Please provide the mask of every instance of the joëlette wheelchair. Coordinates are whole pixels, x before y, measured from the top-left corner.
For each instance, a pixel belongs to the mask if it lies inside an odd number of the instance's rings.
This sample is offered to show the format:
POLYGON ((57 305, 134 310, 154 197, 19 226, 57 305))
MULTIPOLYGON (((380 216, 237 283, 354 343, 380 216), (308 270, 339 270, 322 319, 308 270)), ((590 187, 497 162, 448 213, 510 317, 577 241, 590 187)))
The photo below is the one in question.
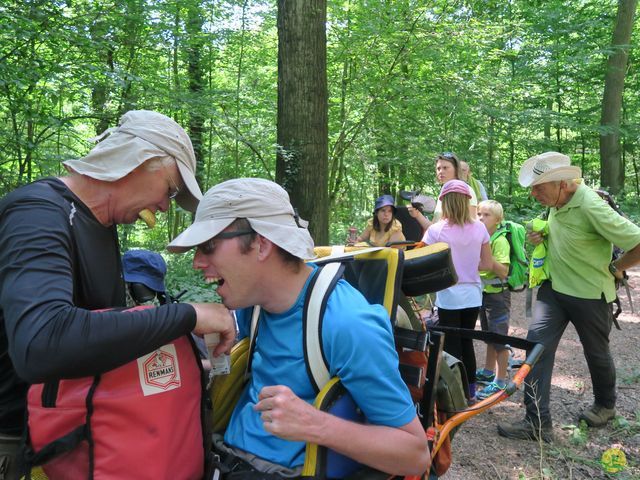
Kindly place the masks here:
MULTIPOLYGON (((460 424, 512 395, 522 383, 542 351, 542 347, 514 337, 506 337, 484 332, 447 329, 447 334, 463 335, 487 341, 498 342, 507 340, 511 346, 530 350, 529 355, 504 391, 495 394, 468 409, 465 399, 454 401, 454 412, 438 409, 437 397, 446 389, 446 382, 464 382, 459 378, 451 378, 450 357, 443 353, 444 329, 427 329, 414 310, 410 298, 444 289, 456 283, 457 279, 448 246, 444 242, 428 246, 411 244, 412 249, 344 247, 316 247, 316 264, 323 265, 337 263, 345 267, 338 274, 361 291, 370 303, 377 303, 384 306, 394 327, 395 345, 400 357, 400 371, 411 392, 421 422, 425 430, 433 462, 431 470, 420 477, 404 477, 408 480, 420 478, 436 479, 445 473, 451 462, 450 443, 453 434, 460 424), (401 327, 397 320, 397 312, 403 312, 407 315, 401 327)), ((248 377, 253 338, 244 340, 235 345, 231 353, 232 371, 230 375, 216 377, 211 390, 213 409, 213 432, 223 432, 248 377)), ((312 479, 346 478, 367 480, 398 478, 363 466, 323 446, 307 443, 302 477, 312 479)), ((320 409, 353 421, 367 422, 338 378, 327 378, 313 405, 320 409)), ((318 359, 306 358, 311 370, 318 369, 326 375, 326 366, 318 359)), ((317 337, 307 343, 319 342, 317 337)))

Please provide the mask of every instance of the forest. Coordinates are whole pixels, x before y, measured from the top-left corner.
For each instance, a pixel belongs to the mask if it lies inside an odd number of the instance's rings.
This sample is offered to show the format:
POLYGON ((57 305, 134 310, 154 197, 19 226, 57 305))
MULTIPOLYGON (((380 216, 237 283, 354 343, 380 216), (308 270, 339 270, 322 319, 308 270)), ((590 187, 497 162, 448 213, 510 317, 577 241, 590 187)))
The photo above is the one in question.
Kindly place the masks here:
MULTIPOLYGON (((116 124, 121 115, 132 109, 156 110, 176 120, 190 134, 197 159, 197 179, 203 192, 222 181, 239 177, 263 177, 285 186, 318 245, 345 243, 350 226, 363 231, 377 196, 390 193, 401 203, 400 190, 417 190, 435 197, 439 191, 433 162, 438 153, 453 152, 470 164, 474 176, 486 186, 489 196, 503 203, 508 219, 524 222, 544 211, 518 183, 519 166, 529 157, 549 150, 565 153, 581 168, 585 184, 609 190, 632 221, 640 222, 640 60, 637 0, 1 0, 0 11, 0 196, 41 177, 65 175, 61 161, 86 155, 95 144, 91 139, 116 124)), ((622 331, 612 335, 612 349, 619 367, 619 415, 611 427, 595 433, 568 422, 560 425, 565 441, 549 446, 501 441, 495 432, 496 419, 512 418, 517 402, 492 415, 478 416, 477 424, 457 434, 450 479, 489 478, 545 479, 568 478, 640 478, 640 417, 637 399, 640 372, 637 351, 638 315, 633 313, 632 294, 638 309, 638 289, 623 297, 622 331), (599 461, 603 451, 620 444, 630 451, 628 472, 605 474, 599 461)), ((192 215, 173 204, 152 230, 141 223, 118 226, 121 252, 141 248, 162 252, 170 268, 165 282, 169 293, 186 301, 212 301, 217 293, 191 266, 192 255, 168 255, 165 245, 192 222, 192 215)), ((588 372, 577 352, 579 340, 571 334, 560 346, 554 409, 569 418, 588 395, 588 372)), ((526 336, 525 293, 514 295, 512 334, 526 336)), ((637 269, 632 269, 632 285, 640 279, 637 269)))
MULTIPOLYGON (((146 0, 4 0, 0 6, 0 195, 43 176, 64 174, 60 161, 85 155, 93 145, 88 139, 115 125, 120 115, 130 109, 155 109, 177 120, 190 133, 198 159, 198 176, 203 192, 220 181, 243 175, 276 179, 289 190, 303 217, 309 218, 317 243, 343 242, 350 224, 362 229, 378 194, 416 188, 429 195, 437 194, 433 159, 438 152, 452 151, 468 162, 492 198, 502 201, 513 219, 531 218, 540 210, 517 182, 518 166, 530 156, 550 149, 566 153, 581 167, 586 184, 608 188, 631 217, 638 216, 640 101, 635 0, 339 0, 280 1, 146 0), (288 162, 292 144, 312 141, 297 134, 304 129, 315 137, 317 148, 288 162), (291 98, 283 75, 288 67, 289 80, 311 82, 302 99, 291 98), (309 41, 307 33, 314 37, 306 50, 291 48, 309 41)), ((140 225, 120 227, 123 250, 142 246, 159 250, 192 220, 173 206, 153 232, 140 225)))

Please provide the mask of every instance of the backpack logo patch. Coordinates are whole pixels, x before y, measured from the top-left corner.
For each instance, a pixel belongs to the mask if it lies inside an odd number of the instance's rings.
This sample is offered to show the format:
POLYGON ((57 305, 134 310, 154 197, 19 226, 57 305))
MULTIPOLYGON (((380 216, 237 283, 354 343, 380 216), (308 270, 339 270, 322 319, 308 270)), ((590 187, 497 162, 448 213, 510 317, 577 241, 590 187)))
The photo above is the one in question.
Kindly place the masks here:
POLYGON ((175 347, 172 343, 163 346, 151 353, 138 358, 137 360, 140 383, 144 396, 148 396, 172 390, 181 386, 181 382, 178 359, 175 347))

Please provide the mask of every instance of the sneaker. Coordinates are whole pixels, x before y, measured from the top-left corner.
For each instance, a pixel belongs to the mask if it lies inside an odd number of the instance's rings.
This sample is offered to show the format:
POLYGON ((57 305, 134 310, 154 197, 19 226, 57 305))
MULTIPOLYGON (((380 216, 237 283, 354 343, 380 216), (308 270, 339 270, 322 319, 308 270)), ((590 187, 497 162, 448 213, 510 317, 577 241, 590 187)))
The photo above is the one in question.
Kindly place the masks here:
POLYGON ((494 382, 491 383, 481 390, 476 394, 478 400, 483 400, 487 398, 495 393, 505 390, 507 384, 501 386, 494 382))
POLYGON ((525 418, 522 420, 514 423, 500 422, 497 427, 499 435, 507 438, 531 440, 541 440, 547 443, 553 442, 553 434, 552 427, 550 423, 539 425, 525 418))
POLYGON ((476 383, 480 385, 487 385, 493 382, 495 375, 494 373, 488 374, 486 374, 484 369, 477 369, 476 372, 476 383))
POLYGON ((600 405, 594 403, 592 406, 582 412, 579 417, 579 420, 584 420, 589 427, 602 427, 606 425, 608 421, 613 419, 616 415, 615 408, 606 408, 600 405))

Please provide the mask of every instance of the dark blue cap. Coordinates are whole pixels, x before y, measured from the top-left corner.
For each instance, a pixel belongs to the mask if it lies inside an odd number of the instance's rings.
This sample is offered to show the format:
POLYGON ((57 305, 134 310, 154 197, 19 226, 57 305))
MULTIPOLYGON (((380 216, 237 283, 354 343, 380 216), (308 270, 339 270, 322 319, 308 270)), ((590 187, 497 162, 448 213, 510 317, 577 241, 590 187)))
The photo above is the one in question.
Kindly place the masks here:
POLYGON ((140 283, 157 292, 165 292, 164 278, 166 274, 167 268, 165 261, 160 254, 147 250, 129 250, 122 257, 124 280, 129 283, 140 283))
POLYGON ((394 211, 395 211, 396 207, 395 206, 395 201, 393 197, 390 195, 386 194, 381 196, 376 199, 375 204, 374 211, 376 211, 381 208, 385 206, 392 206, 394 211))

